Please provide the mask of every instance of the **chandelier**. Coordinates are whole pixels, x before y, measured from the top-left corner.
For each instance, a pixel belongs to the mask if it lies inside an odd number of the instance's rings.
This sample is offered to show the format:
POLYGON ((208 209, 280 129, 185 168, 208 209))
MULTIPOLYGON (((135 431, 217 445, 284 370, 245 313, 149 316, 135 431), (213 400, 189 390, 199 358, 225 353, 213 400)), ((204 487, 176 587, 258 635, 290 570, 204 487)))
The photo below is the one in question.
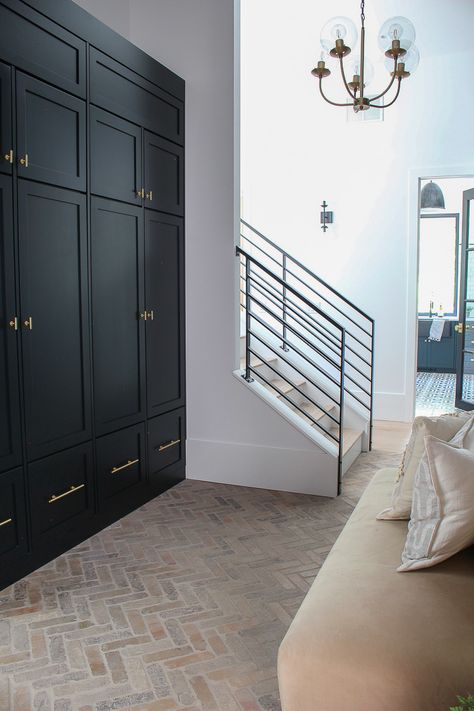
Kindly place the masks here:
POLYGON ((320 60, 312 71, 313 75, 319 79, 319 89, 324 100, 334 106, 352 106, 355 112, 364 111, 370 108, 384 108, 393 105, 399 96, 402 80, 410 76, 417 68, 419 61, 419 52, 414 43, 415 37, 415 28, 409 20, 403 17, 393 17, 384 22, 379 32, 378 39, 379 48, 385 53, 385 65, 392 77, 385 90, 370 98, 363 93, 374 74, 373 66, 365 56, 365 0, 361 1, 360 57, 351 62, 352 81, 347 80, 344 65, 344 58, 350 54, 357 41, 357 31, 353 21, 346 17, 334 17, 326 23, 321 32, 321 45, 323 49, 320 60), (326 66, 327 55, 339 62, 343 84, 350 98, 350 102, 340 103, 329 99, 323 89, 323 79, 332 74, 326 66), (394 94, 388 103, 376 103, 395 86, 394 94))

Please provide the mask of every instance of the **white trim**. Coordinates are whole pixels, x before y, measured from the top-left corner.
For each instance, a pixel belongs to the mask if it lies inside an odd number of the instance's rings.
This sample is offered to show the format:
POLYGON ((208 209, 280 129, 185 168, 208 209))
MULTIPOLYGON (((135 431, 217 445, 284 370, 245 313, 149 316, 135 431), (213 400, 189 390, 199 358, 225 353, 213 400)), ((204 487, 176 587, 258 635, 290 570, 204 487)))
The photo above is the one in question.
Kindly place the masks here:
POLYGON ((407 299, 406 325, 405 384, 405 415, 402 419, 409 422, 414 418, 416 403, 417 344, 417 296, 418 274, 419 219, 419 205, 420 181, 424 179, 474 177, 474 162, 463 165, 447 166, 427 166, 414 168, 409 171, 409 202, 407 240, 407 299))

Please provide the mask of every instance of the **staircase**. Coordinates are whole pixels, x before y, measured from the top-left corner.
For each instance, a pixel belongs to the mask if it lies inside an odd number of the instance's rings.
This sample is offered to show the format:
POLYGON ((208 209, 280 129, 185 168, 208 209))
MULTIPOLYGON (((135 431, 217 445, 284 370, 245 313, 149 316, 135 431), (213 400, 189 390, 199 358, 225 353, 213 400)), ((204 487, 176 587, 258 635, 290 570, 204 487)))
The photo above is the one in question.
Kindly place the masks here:
POLYGON ((234 373, 242 382, 310 440, 315 445, 315 469, 326 468, 325 478, 334 479, 333 494, 340 494, 343 477, 360 453, 371 449, 373 416, 373 382, 374 322, 372 318, 263 234, 242 219, 240 245, 235 249, 240 261, 241 330, 240 339, 240 369, 234 373))

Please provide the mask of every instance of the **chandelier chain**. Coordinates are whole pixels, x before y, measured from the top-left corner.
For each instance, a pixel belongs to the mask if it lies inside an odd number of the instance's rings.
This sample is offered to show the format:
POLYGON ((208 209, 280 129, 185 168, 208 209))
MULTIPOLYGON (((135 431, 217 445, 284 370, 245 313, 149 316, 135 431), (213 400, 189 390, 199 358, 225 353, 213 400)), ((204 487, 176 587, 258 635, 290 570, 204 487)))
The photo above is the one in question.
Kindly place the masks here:
POLYGON ((361 0, 360 8, 361 10, 361 24, 363 28, 365 25, 365 0, 361 0))

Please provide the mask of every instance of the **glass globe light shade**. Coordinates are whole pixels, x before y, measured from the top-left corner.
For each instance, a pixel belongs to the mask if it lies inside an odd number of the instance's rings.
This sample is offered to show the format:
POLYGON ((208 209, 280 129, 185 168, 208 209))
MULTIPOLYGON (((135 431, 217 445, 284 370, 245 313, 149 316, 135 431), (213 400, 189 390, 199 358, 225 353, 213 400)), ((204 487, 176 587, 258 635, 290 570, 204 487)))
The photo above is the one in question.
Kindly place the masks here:
POLYGON ((399 16, 390 18, 382 24, 378 36, 378 40, 379 48, 384 52, 391 48, 393 40, 399 40, 402 48, 406 50, 410 49, 416 38, 416 31, 411 21, 404 17, 399 16))
MULTIPOLYGON (((414 73, 418 67, 420 60, 420 54, 418 49, 414 43, 404 56, 400 57, 398 61, 405 63, 405 71, 409 72, 411 76, 414 73)), ((385 58, 384 63, 387 70, 392 73, 394 69, 394 60, 390 58, 385 58)))
MULTIPOLYGON (((364 67, 364 87, 368 86, 374 77, 374 67, 372 63, 369 59, 365 58, 364 67)), ((356 58, 348 63, 347 78, 350 82, 355 74, 360 76, 360 59, 356 58)))
POLYGON ((324 26, 321 31, 320 38, 321 45, 324 50, 328 52, 335 47, 336 41, 338 39, 342 39, 347 47, 352 48, 354 47, 357 41, 357 30, 354 24, 350 18, 339 16, 330 19, 324 26))

